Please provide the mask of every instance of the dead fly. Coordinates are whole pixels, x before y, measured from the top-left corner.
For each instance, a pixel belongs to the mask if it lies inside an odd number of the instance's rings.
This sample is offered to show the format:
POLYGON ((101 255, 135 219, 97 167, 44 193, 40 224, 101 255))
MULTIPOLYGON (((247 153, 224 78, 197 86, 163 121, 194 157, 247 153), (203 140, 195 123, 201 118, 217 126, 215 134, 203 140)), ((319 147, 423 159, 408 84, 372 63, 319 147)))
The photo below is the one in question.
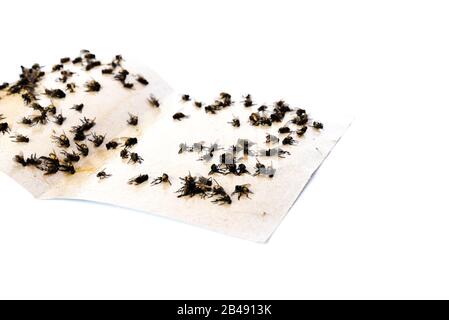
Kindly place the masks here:
POLYGON ((224 174, 226 172, 222 170, 218 165, 214 164, 212 164, 210 168, 209 176, 210 175, 212 175, 216 173, 220 174, 224 174))
POLYGON ((5 90, 7 87, 8 89, 9 83, 3 82, 5 83, 0 84, 0 91, 5 90))
POLYGON ((236 117, 235 116, 231 122, 227 122, 229 123, 234 127, 240 127, 240 122, 239 118, 236 117))
POLYGON ((276 109, 285 114, 285 113, 293 111, 289 106, 290 105, 286 104, 284 100, 280 100, 276 102, 275 103, 275 109, 276 109))
POLYGON ((169 179, 169 176, 165 173, 163 173, 162 176, 161 176, 157 178, 152 181, 151 185, 157 185, 163 183, 167 183, 171 185, 171 183, 169 179))
POLYGON ((286 137, 282 140, 282 144, 285 145, 292 145, 296 143, 297 141, 293 139, 294 138, 290 135, 286 137))
POLYGON ((144 160, 143 158, 138 155, 138 154, 133 152, 132 154, 131 152, 128 163, 132 163, 134 164, 139 163, 139 164, 143 162, 144 160))
MULTIPOLYGON (((74 130, 76 131, 73 130, 70 132, 74 133, 74 140, 77 141, 84 141, 86 139, 86 135, 85 135, 84 131, 82 131, 78 129, 74 130)), ((79 128, 78 126, 77 128, 79 128)))
POLYGON ((96 59, 96 55, 92 53, 88 52, 85 52, 84 54, 84 58, 87 60, 91 60, 96 59))
POLYGON ((177 113, 176 112, 173 116, 173 119, 176 120, 180 121, 185 118, 188 118, 188 116, 180 112, 177 113))
POLYGON ((54 117, 54 123, 58 124, 59 126, 63 125, 63 124, 67 118, 62 115, 63 114, 58 114, 58 115, 54 117))
POLYGON ((264 112, 269 108, 265 105, 261 105, 258 109, 259 112, 264 112))
POLYGON ((44 109, 44 112, 51 115, 55 115, 57 110, 56 111, 56 106, 55 106, 52 104, 48 106, 44 109))
POLYGON ((296 131, 296 132, 298 136, 303 136, 306 132, 308 128, 307 126, 304 126, 302 127, 296 131))
POLYGON ((66 90, 70 92, 70 93, 74 93, 75 92, 76 84, 74 83, 68 83, 66 86, 66 90))
POLYGON ((77 57, 73 59, 72 62, 74 64, 78 64, 82 62, 82 57, 77 57))
POLYGON ((24 117, 17 123, 29 126, 32 126, 33 124, 33 123, 32 119, 25 117, 24 117))
POLYGON ((64 156, 65 156, 64 162, 70 163, 72 162, 76 162, 80 161, 80 156, 75 152, 71 152, 71 153, 64 151, 63 151, 60 153, 64 156))
POLYGON ((138 139, 136 138, 127 138, 124 144, 125 146, 125 148, 130 148, 134 146, 138 143, 138 139))
POLYGON ((62 70, 61 73, 61 77, 57 79, 61 82, 64 83, 66 83, 67 82, 69 78, 73 76, 75 74, 71 71, 67 70, 62 70))
POLYGON ((302 114, 297 116, 290 121, 296 125, 305 125, 307 124, 309 119, 308 120, 308 115, 305 113, 302 114))
POLYGON ((149 176, 145 174, 144 175, 140 175, 136 177, 129 180, 128 183, 128 184, 135 185, 139 185, 149 180, 149 176))
POLYGON ((134 115, 130 113, 129 114, 129 119, 127 121, 128 124, 132 126, 137 126, 138 124, 138 120, 139 120, 138 116, 134 115))
POLYGON ((180 179, 183 183, 182 187, 178 190, 177 189, 176 193, 179 193, 178 198, 184 197, 187 196, 192 197, 196 195, 197 194, 203 193, 204 194, 197 186, 197 178, 192 176, 191 176, 190 172, 189 175, 185 177, 180 179))
POLYGON ((102 74, 112 74, 114 70, 111 68, 107 68, 102 70, 102 74))
POLYGON ((35 95, 31 93, 25 93, 21 95, 22 98, 25 104, 28 105, 34 101, 38 100, 37 99, 35 95))
POLYGON ((103 169, 103 170, 97 173, 96 177, 100 179, 101 180, 107 179, 108 178, 112 176, 111 174, 107 174, 105 171, 105 169, 103 169))
POLYGON ((160 103, 158 99, 154 96, 152 94, 147 100, 150 105, 151 106, 157 108, 161 107, 160 106, 160 103))
POLYGON ((62 99, 66 97, 66 94, 60 89, 45 89, 45 94, 49 97, 51 98, 62 99))
POLYGON ((45 172, 45 175, 50 175, 55 174, 59 171, 61 166, 58 158, 56 154, 52 153, 47 157, 44 156, 39 158, 40 164, 38 165, 38 169, 45 172))
POLYGON ((191 99, 190 95, 186 94, 185 94, 183 95, 182 95, 181 99, 183 102, 187 102, 191 101, 191 99))
POLYGON ((70 108, 81 113, 84 107, 84 104, 82 103, 80 104, 76 104, 72 107, 70 108))
POLYGON ((75 168, 74 167, 71 163, 64 163, 59 165, 59 171, 64 172, 68 174, 74 175, 76 172, 75 168))
POLYGON ((122 151, 121 149, 120 156, 123 159, 128 159, 129 157, 129 151, 127 149, 123 149, 122 151))
POLYGON ((95 119, 89 119, 85 117, 82 119, 81 120, 81 124, 80 128, 84 131, 88 131, 93 128, 96 124, 95 119))
POLYGON ((253 97, 249 94, 245 96, 244 97, 243 105, 246 107, 252 107, 254 104, 252 98, 253 97))
POLYGON ((10 128, 8 123, 4 122, 6 123, 0 123, 0 131, 3 135, 10 132, 10 128))
POLYGON ((281 134, 284 134, 291 133, 291 131, 289 127, 283 127, 279 128, 278 132, 281 134))
POLYGON ((52 72, 54 72, 62 70, 64 67, 62 64, 57 64, 52 67, 52 72))
POLYGON ((302 114, 306 114, 306 110, 300 108, 296 110, 296 112, 297 116, 301 116, 302 114))
POLYGON ((231 197, 227 194, 220 196, 211 202, 216 203, 220 204, 218 205, 232 204, 232 201, 231 197))
POLYGON ((97 135, 96 133, 92 133, 92 138, 88 140, 94 144, 94 146, 98 148, 99 147, 103 144, 105 137, 104 135, 97 135))
POLYGON ((258 126, 260 123, 260 118, 261 116, 257 113, 252 113, 249 117, 250 124, 254 126, 258 126))
POLYGON ((48 117, 45 111, 44 111, 39 115, 32 116, 32 121, 33 125, 38 124, 44 125, 47 124, 48 120, 48 117))
POLYGON ((87 88, 86 92, 99 92, 101 89, 101 84, 94 80, 91 80, 85 84, 86 90, 87 88))
POLYGON ((213 203, 217 203, 221 205, 228 204, 232 204, 232 200, 228 194, 226 192, 222 186, 218 184, 218 182, 214 180, 216 185, 214 186, 213 186, 210 197, 216 196, 219 197, 212 201, 213 203))
POLYGON ((81 144, 75 143, 77 147, 77 149, 81 154, 82 156, 87 157, 89 154, 89 149, 87 145, 85 144, 81 144))
POLYGON ((279 142, 279 138, 273 135, 267 134, 266 137, 266 143, 277 143, 279 142))
POLYGON ((139 75, 136 80, 141 84, 145 86, 147 86, 149 83, 143 76, 139 75))
POLYGON ((85 69, 87 71, 89 71, 97 67, 101 66, 101 62, 96 60, 92 61, 89 61, 86 66, 85 69))
POLYGON ((122 61, 124 60, 122 56, 123 55, 116 55, 112 62, 110 64, 114 69, 121 66, 122 61))
POLYGON ((106 149, 109 150, 113 150, 117 149, 117 148, 120 144, 117 142, 115 141, 111 141, 106 144, 106 149))
POLYGON ((51 136, 52 140, 61 148, 66 148, 70 147, 70 142, 68 138, 65 134, 61 134, 60 136, 56 136, 56 135, 51 136))
POLYGON ((203 107, 203 103, 198 101, 195 101, 194 104, 194 106, 198 108, 202 108, 203 107))
POLYGON ((249 198, 249 194, 253 194, 253 193, 249 188, 250 184, 246 184, 242 185, 236 185, 235 188, 234 192, 230 195, 238 194, 238 199, 239 201, 242 196, 246 196, 248 198, 249 198))
POLYGON ((60 63, 63 64, 70 62, 71 58, 69 57, 64 57, 60 59, 60 63))
POLYGON ((24 158, 23 154, 19 154, 21 155, 16 155, 13 160, 17 163, 21 164, 23 167, 30 166, 37 166, 41 164, 41 160, 39 160, 35 154, 26 159, 24 158))
POLYGON ((12 140, 12 142, 19 143, 29 143, 30 139, 26 136, 19 134, 14 135, 16 136, 10 136, 10 137, 12 140))
POLYGON ((323 129, 323 127, 324 127, 322 123, 314 121, 312 126, 314 127, 312 128, 319 129, 323 129))
POLYGON ((263 176, 267 176, 271 178, 273 178, 275 174, 276 170, 277 169, 274 169, 272 165, 268 166, 265 165, 257 160, 257 163, 255 168, 256 170, 254 176, 259 176, 259 175, 263 176))

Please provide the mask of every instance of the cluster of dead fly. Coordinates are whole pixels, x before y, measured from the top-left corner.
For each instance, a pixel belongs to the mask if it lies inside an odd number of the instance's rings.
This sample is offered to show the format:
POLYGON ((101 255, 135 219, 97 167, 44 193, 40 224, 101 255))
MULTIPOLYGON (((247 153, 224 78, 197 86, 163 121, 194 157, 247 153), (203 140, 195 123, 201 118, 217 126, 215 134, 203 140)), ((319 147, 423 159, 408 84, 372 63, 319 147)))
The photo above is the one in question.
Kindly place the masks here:
MULTIPOLYGON (((60 59, 60 63, 53 66, 52 73, 60 72, 60 77, 56 81, 66 84, 66 91, 59 89, 46 89, 39 94, 37 88, 45 73, 40 65, 36 64, 29 68, 22 67, 19 81, 11 85, 5 83, 0 86, 0 91, 7 90, 9 94, 20 94, 25 104, 38 113, 24 118, 18 123, 29 126, 45 125, 51 120, 61 127, 67 118, 57 112, 56 107, 52 104, 46 107, 39 105, 39 95, 43 94, 51 99, 64 99, 67 93, 75 92, 76 84, 70 80, 75 73, 67 69, 69 63, 82 66, 87 72, 103 65, 94 54, 87 50, 82 50, 79 56, 73 59, 67 57, 60 59)), ((95 119, 84 118, 80 120, 80 124, 72 127, 70 131, 77 150, 68 151, 71 145, 70 139, 65 132, 58 134, 54 133, 50 138, 62 150, 59 157, 55 150, 48 156, 38 156, 34 154, 27 158, 20 154, 15 156, 13 160, 25 167, 31 166, 43 171, 48 175, 64 172, 75 175, 76 170, 73 164, 79 162, 81 158, 89 156, 89 147, 84 141, 89 140, 95 148, 101 147, 105 140, 106 136, 91 131, 96 125, 95 119)), ((121 55, 116 55, 112 61, 102 71, 103 75, 114 74, 114 78, 122 83, 125 88, 131 89, 133 86, 128 79, 129 72, 121 66, 123 59, 121 55)), ((123 138, 123 142, 112 140, 106 144, 106 149, 109 150, 124 146, 119 155, 124 159, 128 159, 133 163, 140 163, 144 160, 135 152, 130 152, 130 148, 137 144, 137 138, 123 138)), ((91 92, 97 92, 101 90, 101 84, 94 80, 85 83, 86 91, 91 92)), ((0 133, 5 134, 10 133, 11 129, 4 116, 0 114, 0 133)), ((22 134, 15 134, 10 136, 13 142, 20 143, 27 143, 31 140, 22 134)), ((139 117, 130 113, 127 122, 130 126, 138 126, 139 117)), ((136 81, 146 87, 149 83, 143 76, 135 76, 136 81)), ((97 174, 97 178, 104 179, 112 176, 103 170, 97 174)), ((83 113, 84 103, 74 105, 71 109, 83 113)), ((164 182, 169 179, 163 175, 161 181, 164 182)), ((159 102, 153 96, 154 103, 159 106, 159 102)))
POLYGON ((239 201, 242 196, 245 196, 249 198, 249 194, 254 193, 249 189, 250 185, 249 184, 241 185, 236 185, 233 194, 232 192, 230 196, 219 183, 215 179, 203 177, 195 177, 190 174, 180 179, 182 181, 182 185, 180 189, 176 192, 179 198, 184 197, 191 197, 198 196, 203 199, 208 198, 213 198, 212 202, 222 205, 232 203, 231 197, 237 193, 239 201))

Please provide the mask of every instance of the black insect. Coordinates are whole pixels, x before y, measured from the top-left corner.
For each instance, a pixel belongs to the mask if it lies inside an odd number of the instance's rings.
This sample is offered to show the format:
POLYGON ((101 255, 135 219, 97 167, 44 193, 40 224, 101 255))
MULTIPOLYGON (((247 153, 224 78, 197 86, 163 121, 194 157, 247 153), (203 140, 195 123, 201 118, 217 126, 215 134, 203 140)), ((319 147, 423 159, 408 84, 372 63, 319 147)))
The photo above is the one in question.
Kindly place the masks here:
POLYGON ((195 101, 194 104, 194 106, 198 108, 202 108, 203 107, 203 103, 198 101, 195 101))
POLYGON ((163 173, 162 176, 158 177, 152 181, 151 185, 155 185, 163 183, 167 183, 171 185, 171 183, 169 179, 169 176, 165 173, 163 173))
POLYGON ((173 119, 176 120, 180 121, 185 118, 188 118, 188 116, 180 112, 177 113, 176 112, 173 116, 173 119))
POLYGON ((283 127, 279 128, 278 132, 281 134, 286 134, 291 132, 290 128, 288 127, 283 127))
POLYGON ((120 144, 117 142, 115 141, 111 141, 106 144, 106 149, 109 150, 113 150, 117 149, 117 148, 120 144))
POLYGON ((93 128, 96 124, 95 119, 89 119, 85 117, 84 118, 79 121, 81 121, 81 125, 80 127, 82 131, 88 131, 93 128))
POLYGON ((323 127, 324 127, 322 123, 314 121, 312 126, 314 127, 312 128, 319 129, 323 129, 323 127))
POLYGON ((252 107, 254 104, 252 98, 253 97, 249 94, 245 96, 244 95, 244 99, 243 103, 245 107, 252 107))
POLYGON ((249 194, 253 194, 253 193, 250 189, 249 190, 250 184, 245 184, 243 185, 236 185, 235 188, 234 192, 230 195, 238 194, 238 199, 239 201, 242 196, 246 196, 248 198, 249 198, 249 194))
POLYGON ((267 176, 271 178, 273 178, 275 174, 276 170, 277 169, 274 169, 272 165, 268 166, 262 163, 257 159, 257 163, 255 168, 256 170, 254 176, 259 176, 259 175, 263 176, 267 176))
POLYGON ((13 142, 18 143, 29 143, 30 139, 26 136, 19 134, 14 135, 16 136, 10 136, 10 138, 11 138, 13 142))
POLYGON ((45 93, 48 97, 58 99, 62 99, 66 97, 66 94, 60 89, 45 89, 45 93))
POLYGON ((302 126, 304 127, 299 128, 296 132, 298 136, 303 136, 306 132, 308 128, 307 126, 302 126))
POLYGON ((189 175, 183 178, 180 178, 183 184, 181 188, 175 192, 179 193, 178 198, 187 196, 192 197, 198 194, 202 194, 205 195, 205 192, 200 189, 197 185, 197 178, 192 176, 191 176, 190 172, 189 175))
POLYGON ((144 175, 140 175, 136 177, 129 180, 128 184, 135 185, 139 185, 149 180, 149 176, 145 174, 144 175))
POLYGON ((191 99, 190 95, 186 94, 184 94, 185 95, 182 95, 181 99, 184 103, 185 102, 191 101, 191 99))
POLYGON ((28 105, 34 101, 38 100, 37 99, 35 95, 31 93, 23 93, 25 94, 21 94, 23 95, 21 96, 25 104, 28 105))
POLYGON ((81 113, 84 107, 84 104, 82 103, 80 104, 76 104, 72 107, 70 108, 81 113))
POLYGON ((124 144, 125 146, 125 148, 130 148, 134 146, 138 143, 138 139, 136 138, 127 138, 124 144))
POLYGON ((4 90, 9 87, 9 83, 5 82, 1 84, 0 85, 0 91, 4 90))
POLYGON ((120 71, 113 77, 118 81, 119 81, 123 84, 125 83, 128 75, 129 75, 129 71, 128 71, 125 69, 124 69, 120 71))
POLYGON ((232 124, 233 127, 240 127, 240 122, 239 118, 235 117, 234 117, 232 121, 228 123, 232 124))
POLYGON ((74 168, 73 164, 69 163, 66 163, 60 164, 59 169, 59 171, 64 172, 68 174, 74 175, 76 172, 75 168, 74 168))
POLYGON ((32 166, 39 166, 41 164, 41 160, 37 158, 36 154, 33 154, 28 158, 26 160, 27 165, 32 166))
POLYGON ((133 83, 125 82, 127 83, 123 83, 123 87, 127 89, 131 89, 135 86, 134 85, 133 83))
POLYGON ((55 123, 61 126, 62 124, 63 126, 63 124, 67 118, 62 115, 63 114, 58 114, 58 115, 54 117, 54 123, 55 123))
POLYGON ((101 84, 94 80, 91 80, 85 84, 86 90, 86 92, 98 92, 102 89, 101 84))
POLYGON ((82 57, 77 57, 73 59, 72 62, 74 64, 78 64, 82 62, 82 57))
POLYGON ((122 151, 121 149, 120 156, 123 159, 128 159, 129 157, 129 151, 127 149, 123 149, 122 151))
POLYGON ((89 154, 89 149, 87 145, 85 144, 83 144, 75 143, 77 147, 77 149, 80 153, 82 156, 87 157, 89 154))
POLYGON ((307 114, 305 113, 302 114, 297 116, 291 120, 291 122, 297 125, 306 125, 308 123, 309 119, 307 114))
POLYGON ((286 113, 292 111, 293 111, 289 106, 284 100, 280 100, 276 102, 275 103, 275 109, 276 109, 285 114, 286 113))
POLYGON ((70 153, 66 151, 62 151, 61 153, 64 157, 65 156, 64 162, 70 163, 72 162, 76 162, 80 161, 80 156, 76 152, 72 152, 70 153))
POLYGON ((25 117, 23 117, 19 122, 19 124, 23 124, 28 126, 32 126, 33 124, 33 120, 29 118, 25 117))
POLYGON ((237 175, 239 176, 245 174, 250 174, 250 173, 247 169, 245 164, 242 163, 238 165, 237 170, 237 175))
POLYGON ((87 140, 93 143, 95 147, 99 147, 103 144, 105 137, 105 135, 97 135, 96 133, 92 133, 92 138, 87 140))
POLYGON ((147 100, 150 105, 151 106, 157 108, 161 107, 160 106, 160 103, 158 99, 152 95, 151 95, 147 100))
POLYGON ((74 93, 75 92, 75 88, 77 87, 75 83, 68 83, 66 86, 66 90, 70 92, 70 93, 74 93))
POLYGON ((69 57, 64 57, 60 59, 60 63, 63 64, 70 62, 71 58, 69 57))
POLYGON ((149 83, 143 76, 139 75, 136 80, 141 84, 145 86, 147 86, 149 83))
POLYGON ((36 111, 43 112, 46 110, 38 103, 37 102, 33 102, 30 106, 30 108, 31 108, 36 111))
POLYGON ((210 175, 212 175, 216 173, 220 174, 224 174, 226 172, 224 171, 216 164, 212 164, 210 168, 209 176, 210 175))
POLYGON ((47 124, 48 120, 48 117, 46 112, 44 110, 40 115, 36 115, 32 116, 31 120, 33 125, 39 124, 43 125, 47 124))
POLYGON ((15 162, 22 165, 24 167, 26 167, 28 164, 25 159, 23 155, 21 154, 17 155, 15 155, 14 159, 13 157, 14 162, 15 162))
POLYGON ((43 156, 39 158, 40 164, 38 165, 38 169, 45 172, 45 175, 50 175, 55 174, 60 170, 61 166, 60 161, 55 153, 51 153, 48 157, 44 156, 43 156))
POLYGON ((259 112, 264 112, 269 108, 265 105, 261 105, 258 109, 259 112))
POLYGON ((89 61, 86 66, 85 69, 87 71, 89 71, 97 67, 101 66, 101 62, 96 60, 92 60, 94 61, 89 61))
POLYGON ((44 113, 45 111, 46 113, 51 115, 55 115, 57 110, 56 111, 56 106, 55 106, 52 104, 48 106, 44 109, 44 113))
POLYGON ((132 126, 137 126, 138 124, 139 119, 138 116, 134 115, 130 113, 129 114, 129 119, 127 121, 128 124, 132 126))
POLYGON ((84 58, 87 60, 91 60, 96 59, 96 55, 92 53, 88 52, 85 52, 84 54, 84 58))
POLYGON ((78 129, 74 131, 72 130, 74 134, 74 140, 77 141, 84 141, 86 138, 86 133, 85 135, 84 131, 78 129))
POLYGON ((102 70, 102 74, 112 74, 114 70, 115 69, 109 68, 104 69, 102 70))
POLYGON ((290 136, 285 137, 282 141, 282 144, 285 145, 292 145, 296 143, 296 139, 295 141, 292 136, 288 135, 290 136))
POLYGON ((144 160, 143 158, 138 155, 139 154, 132 152, 134 153, 130 153, 130 155, 128 163, 139 163, 139 164, 143 162, 144 160))
POLYGON ((51 136, 52 140, 61 148, 66 148, 70 147, 70 142, 68 138, 65 134, 62 134, 58 136, 55 135, 51 136))
POLYGON ((52 67, 52 72, 54 72, 62 70, 64 67, 62 64, 57 64, 52 67))
POLYGON ((98 172, 96 176, 101 180, 107 179, 108 178, 112 176, 111 174, 106 173, 106 171, 105 170, 107 169, 103 169, 102 171, 98 172))
POLYGON ((8 123, 4 122, 5 123, 0 123, 0 133, 4 134, 2 135, 9 133, 11 131, 10 127, 8 123))
POLYGON ((279 138, 273 135, 269 134, 267 134, 266 137, 266 143, 277 143, 279 142, 279 138))
POLYGON ((301 109, 296 110, 297 117, 298 116, 302 116, 300 115, 306 114, 306 110, 299 108, 301 109))

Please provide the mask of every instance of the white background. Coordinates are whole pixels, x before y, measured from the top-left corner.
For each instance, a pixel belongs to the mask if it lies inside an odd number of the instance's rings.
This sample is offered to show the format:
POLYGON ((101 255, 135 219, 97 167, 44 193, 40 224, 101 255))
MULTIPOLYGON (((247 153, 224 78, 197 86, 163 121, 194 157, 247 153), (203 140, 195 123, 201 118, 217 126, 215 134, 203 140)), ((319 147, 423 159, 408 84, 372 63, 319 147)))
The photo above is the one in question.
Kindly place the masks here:
POLYGON ((139 59, 155 70, 177 90, 192 93, 199 90, 245 92, 269 92, 275 98, 285 97, 309 108, 353 113, 356 117, 352 126, 320 169, 268 244, 262 245, 231 238, 143 213, 88 203, 57 201, 37 201, 4 174, 0 174, 0 298, 267 298, 449 298, 448 144, 449 98, 449 9, 446 1, 192 1, 9 1, 2 4, 0 24, 1 36, 0 79, 12 81, 19 72, 19 66, 75 54, 82 48, 114 54, 119 53, 139 59))

